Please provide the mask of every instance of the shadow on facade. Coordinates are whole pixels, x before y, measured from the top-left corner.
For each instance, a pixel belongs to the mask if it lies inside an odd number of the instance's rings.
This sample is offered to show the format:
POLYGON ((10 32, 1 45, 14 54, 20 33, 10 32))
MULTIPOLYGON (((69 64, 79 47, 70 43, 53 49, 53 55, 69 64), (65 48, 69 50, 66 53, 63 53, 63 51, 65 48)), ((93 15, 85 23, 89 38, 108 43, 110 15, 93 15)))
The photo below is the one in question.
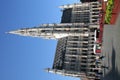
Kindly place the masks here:
POLYGON ((112 65, 111 67, 112 67, 110 72, 104 76, 105 77, 101 80, 120 80, 120 73, 118 71, 118 67, 116 65, 116 52, 113 46, 112 51, 112 55, 111 59, 112 57, 111 61, 112 65))

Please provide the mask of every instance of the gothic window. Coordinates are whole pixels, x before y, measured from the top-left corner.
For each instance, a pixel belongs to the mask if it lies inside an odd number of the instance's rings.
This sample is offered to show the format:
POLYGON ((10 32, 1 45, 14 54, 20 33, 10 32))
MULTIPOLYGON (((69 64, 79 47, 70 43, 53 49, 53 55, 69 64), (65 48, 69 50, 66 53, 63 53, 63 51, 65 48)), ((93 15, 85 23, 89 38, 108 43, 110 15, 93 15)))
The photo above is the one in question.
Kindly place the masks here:
POLYGON ((85 69, 81 69, 81 71, 85 72, 86 70, 85 69))
POLYGON ((71 62, 75 62, 77 60, 71 60, 71 62))
POLYGON ((45 32, 45 30, 41 30, 41 32, 45 32))
POLYGON ((70 64, 71 67, 74 67, 76 65, 74 64, 70 64))
POLYGON ((70 70, 74 70, 76 69, 71 67, 70 70))
POLYGON ((88 67, 85 65, 81 65, 81 67, 88 67))
POLYGON ((81 63, 87 63, 87 61, 81 61, 81 63))

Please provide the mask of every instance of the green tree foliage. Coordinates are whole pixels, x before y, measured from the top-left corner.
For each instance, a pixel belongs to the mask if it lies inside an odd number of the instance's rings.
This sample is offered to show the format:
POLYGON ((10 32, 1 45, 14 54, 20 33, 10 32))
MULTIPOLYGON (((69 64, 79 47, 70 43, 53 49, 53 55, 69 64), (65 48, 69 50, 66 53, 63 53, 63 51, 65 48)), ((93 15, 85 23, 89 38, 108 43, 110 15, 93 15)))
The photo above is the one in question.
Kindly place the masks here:
POLYGON ((112 15, 112 11, 114 4, 114 0, 108 0, 107 6, 106 9, 105 19, 105 23, 110 24, 110 22, 112 15))

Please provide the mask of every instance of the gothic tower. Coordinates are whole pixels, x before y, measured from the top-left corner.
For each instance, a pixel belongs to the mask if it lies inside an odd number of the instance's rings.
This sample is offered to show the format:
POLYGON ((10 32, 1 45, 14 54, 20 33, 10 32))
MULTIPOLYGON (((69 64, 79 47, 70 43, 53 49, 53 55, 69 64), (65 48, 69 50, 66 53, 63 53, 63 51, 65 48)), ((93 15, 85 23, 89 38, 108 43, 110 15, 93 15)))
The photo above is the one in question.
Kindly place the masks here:
POLYGON ((88 3, 76 3, 69 5, 64 5, 59 7, 62 9, 63 13, 62 17, 61 22, 60 24, 43 24, 37 27, 32 28, 18 29, 20 30, 11 31, 8 33, 16 34, 24 36, 39 37, 45 38, 48 39, 57 39, 58 41, 55 56, 53 66, 54 67, 50 68, 44 69, 48 72, 50 72, 67 76, 79 77, 84 80, 100 80, 100 77, 96 75, 95 70, 99 72, 103 71, 98 67, 96 67, 94 63, 91 63, 95 60, 96 56, 95 48, 96 44, 96 30, 98 30, 100 26, 99 25, 100 16, 101 4, 100 2, 90 2, 88 3))

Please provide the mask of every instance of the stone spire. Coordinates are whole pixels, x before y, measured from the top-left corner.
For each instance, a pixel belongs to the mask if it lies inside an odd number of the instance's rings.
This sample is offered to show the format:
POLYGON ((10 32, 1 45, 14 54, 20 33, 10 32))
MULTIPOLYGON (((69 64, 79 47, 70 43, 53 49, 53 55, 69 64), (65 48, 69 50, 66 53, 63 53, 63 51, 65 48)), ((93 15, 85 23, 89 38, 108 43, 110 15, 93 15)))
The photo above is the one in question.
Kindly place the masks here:
POLYGON ((63 24, 44 24, 40 26, 32 28, 26 28, 13 31, 8 32, 8 33, 15 34, 23 36, 39 37, 41 37, 49 39, 57 39, 69 36, 76 36, 74 35, 78 36, 76 35, 83 36, 88 36, 88 31, 87 33, 88 28, 88 24, 87 26, 80 23, 66 23, 68 24, 65 23, 63 24))

